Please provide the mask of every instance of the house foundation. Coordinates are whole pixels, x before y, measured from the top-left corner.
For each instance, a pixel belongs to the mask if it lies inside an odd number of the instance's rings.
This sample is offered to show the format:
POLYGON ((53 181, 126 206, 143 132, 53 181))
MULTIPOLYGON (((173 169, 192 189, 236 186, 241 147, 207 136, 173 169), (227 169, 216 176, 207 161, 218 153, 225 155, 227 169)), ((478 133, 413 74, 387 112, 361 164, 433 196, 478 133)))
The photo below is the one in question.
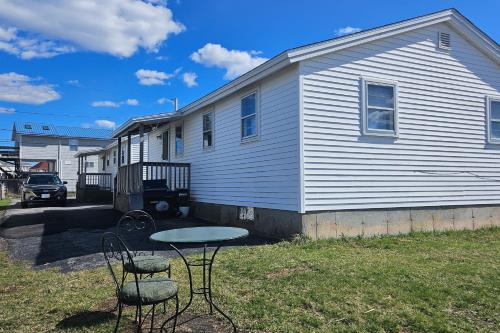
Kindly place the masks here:
POLYGON ((390 235, 405 234, 415 231, 422 231, 471 230, 494 226, 500 226, 500 206, 437 207, 362 210, 314 212, 302 214, 296 212, 272 209, 254 208, 254 216, 253 221, 239 219, 239 211, 240 207, 227 205, 192 202, 192 214, 196 217, 218 225, 226 225, 243 227, 263 236, 275 238, 289 238, 295 235, 302 235, 315 239, 323 239, 347 237, 368 237, 380 235, 390 235))

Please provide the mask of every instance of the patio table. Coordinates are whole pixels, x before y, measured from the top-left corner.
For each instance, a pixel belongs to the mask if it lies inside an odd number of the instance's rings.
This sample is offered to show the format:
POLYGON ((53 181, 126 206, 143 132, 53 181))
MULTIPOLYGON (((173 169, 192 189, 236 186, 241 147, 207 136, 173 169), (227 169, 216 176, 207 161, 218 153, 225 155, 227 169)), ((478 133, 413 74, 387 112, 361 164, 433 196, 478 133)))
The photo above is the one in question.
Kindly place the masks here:
MULTIPOLYGON (((236 326, 230 317, 221 310, 214 302, 212 296, 212 268, 215 257, 221 247, 230 241, 247 237, 250 233, 245 229, 241 228, 209 226, 210 227, 204 227, 182 228, 163 231, 155 233, 150 236, 150 240, 167 244, 175 250, 181 257, 187 269, 189 278, 190 294, 189 302, 178 314, 178 316, 188 309, 192 302, 194 295, 203 295, 210 308, 210 314, 213 314, 213 308, 230 322, 233 328, 233 332, 237 331, 236 326), (186 258, 175 244, 203 244, 203 258, 189 261, 186 258), (202 287, 195 288, 193 285, 193 280, 191 271, 191 267, 202 267, 203 272, 202 287), (217 246, 211 257, 207 257, 207 248, 208 244, 217 246)), ((174 316, 165 321, 164 325, 171 320, 174 316)))

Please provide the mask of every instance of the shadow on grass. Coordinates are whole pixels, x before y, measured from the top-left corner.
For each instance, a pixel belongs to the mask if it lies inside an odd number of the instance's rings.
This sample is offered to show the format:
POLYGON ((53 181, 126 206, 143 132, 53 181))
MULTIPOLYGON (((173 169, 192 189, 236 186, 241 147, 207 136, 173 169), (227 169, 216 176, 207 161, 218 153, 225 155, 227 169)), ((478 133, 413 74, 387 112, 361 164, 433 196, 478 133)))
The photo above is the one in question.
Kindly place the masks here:
POLYGON ((70 316, 60 321, 56 326, 56 327, 60 329, 81 328, 87 328, 92 326, 99 325, 104 323, 111 322, 116 320, 116 316, 114 313, 106 311, 83 311, 70 316))

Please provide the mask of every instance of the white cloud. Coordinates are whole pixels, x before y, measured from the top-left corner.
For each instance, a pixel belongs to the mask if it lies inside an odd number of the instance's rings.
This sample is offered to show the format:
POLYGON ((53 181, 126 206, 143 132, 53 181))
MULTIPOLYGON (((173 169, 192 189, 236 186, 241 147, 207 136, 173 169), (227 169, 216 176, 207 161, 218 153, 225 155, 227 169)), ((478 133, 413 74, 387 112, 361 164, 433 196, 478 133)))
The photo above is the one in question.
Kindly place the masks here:
POLYGON ((139 101, 136 99, 126 99, 128 100, 117 102, 107 100, 101 101, 95 101, 91 103, 91 106, 96 107, 106 107, 117 108, 123 105, 135 106, 139 105, 139 101))
POLYGON ((96 126, 109 129, 113 129, 116 128, 116 123, 112 121, 103 119, 102 119, 94 121, 96 126))
POLYGON ((196 73, 192 72, 187 72, 183 74, 182 78, 185 84, 189 87, 193 87, 198 85, 198 83, 196 81, 197 77, 198 77, 196 73))
POLYGON ((17 56, 23 59, 27 60, 35 58, 49 58, 61 54, 75 51, 74 47, 66 45, 62 45, 53 41, 40 39, 28 38, 20 36, 16 28, 11 27, 7 28, 0 26, 0 50, 17 56))
POLYGON ((207 44, 195 52, 191 54, 191 60, 209 67, 218 67, 226 70, 225 79, 233 79, 247 72, 268 60, 269 59, 257 56, 259 51, 251 51, 229 50, 218 44, 207 43, 207 44))
POLYGON ((134 73, 139 80, 139 84, 144 85, 164 85, 166 81, 176 76, 181 70, 181 68, 177 68, 173 73, 167 73, 159 71, 154 70, 140 69, 134 73))
POLYGON ((346 26, 347 27, 340 28, 335 30, 335 35, 338 36, 346 35, 358 32, 362 30, 361 28, 346 26))
POLYGON ((69 80, 65 82, 67 83, 65 84, 72 86, 79 87, 81 86, 81 82, 80 84, 79 80, 69 80))
POLYGON ((11 114, 16 112, 17 111, 13 108, 0 107, 0 114, 11 114))
POLYGON ((170 100, 164 97, 163 97, 157 100, 158 105, 159 104, 162 105, 169 101, 170 100))
POLYGON ((109 107, 116 108, 120 106, 120 104, 112 101, 95 101, 91 103, 91 106, 96 107, 109 107))
POLYGON ((40 105, 60 98, 59 93, 54 90, 51 84, 34 84, 34 82, 40 80, 31 78, 25 75, 20 74, 13 72, 0 74, 0 100, 8 102, 31 104, 40 105))
POLYGON ((126 104, 130 106, 137 106, 139 105, 139 101, 136 99, 127 99, 127 100, 122 103, 125 104, 126 104))
POLYGON ((134 54, 141 47, 149 52, 156 52, 164 41, 172 34, 178 34, 186 29, 183 25, 173 20, 173 15, 164 2, 158 2, 130 0, 89 0, 85 1, 73 0, 60 1, 56 0, 1 0, 0 5, 0 20, 5 27, 0 32, 0 49, 25 59, 29 59, 37 57, 48 57, 81 49, 110 54, 115 56, 128 57, 134 54))

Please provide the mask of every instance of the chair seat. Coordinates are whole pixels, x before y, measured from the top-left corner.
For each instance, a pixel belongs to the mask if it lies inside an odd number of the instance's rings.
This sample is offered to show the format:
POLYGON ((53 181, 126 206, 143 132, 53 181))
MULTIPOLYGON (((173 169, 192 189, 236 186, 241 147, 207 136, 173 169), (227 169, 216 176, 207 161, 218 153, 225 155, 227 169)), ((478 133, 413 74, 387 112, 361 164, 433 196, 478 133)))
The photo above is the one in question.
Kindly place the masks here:
MULTIPOLYGON (((144 279, 138 280, 141 304, 146 305, 159 303, 176 295, 178 290, 177 285, 173 280, 166 278, 148 278, 144 279)), ((139 305, 139 299, 135 280, 124 284, 123 288, 121 290, 119 296, 122 303, 129 305, 139 305)))
MULTIPOLYGON (((168 259, 161 256, 149 255, 141 255, 135 257, 132 259, 135 267, 136 273, 142 274, 146 274, 162 272, 166 271, 169 267, 169 263, 168 259)), ((128 261, 125 265, 125 270, 128 272, 133 272, 133 265, 128 261)))

